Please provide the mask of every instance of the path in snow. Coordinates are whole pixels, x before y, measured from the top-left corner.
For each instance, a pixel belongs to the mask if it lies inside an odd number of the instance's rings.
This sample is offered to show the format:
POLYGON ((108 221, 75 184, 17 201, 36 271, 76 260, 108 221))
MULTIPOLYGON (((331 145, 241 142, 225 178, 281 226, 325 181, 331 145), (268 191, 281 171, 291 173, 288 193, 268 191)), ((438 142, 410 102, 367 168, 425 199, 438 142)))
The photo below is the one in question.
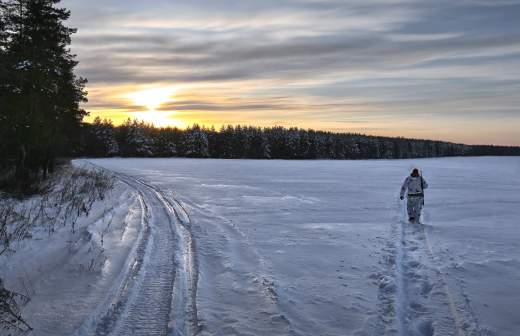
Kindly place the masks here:
POLYGON ((379 295, 380 303, 378 333, 383 335, 414 336, 432 336, 437 335, 472 336, 483 334, 479 329, 479 321, 468 302, 457 300, 448 284, 446 271, 442 270, 429 238, 428 231, 432 228, 427 224, 412 224, 407 221, 404 207, 398 202, 390 236, 383 248, 383 263, 387 265, 386 272, 378 273, 380 290, 379 295))
POLYGON ((179 203, 166 199, 160 190, 137 179, 123 174, 116 174, 119 178, 140 194, 142 210, 143 233, 136 245, 128 270, 107 304, 101 307, 85 326, 79 330, 77 334, 114 335, 164 335, 172 333, 174 335, 193 335, 197 333, 198 326, 195 299, 197 287, 197 269, 194 257, 195 246, 191 236, 190 220, 187 214, 179 203))

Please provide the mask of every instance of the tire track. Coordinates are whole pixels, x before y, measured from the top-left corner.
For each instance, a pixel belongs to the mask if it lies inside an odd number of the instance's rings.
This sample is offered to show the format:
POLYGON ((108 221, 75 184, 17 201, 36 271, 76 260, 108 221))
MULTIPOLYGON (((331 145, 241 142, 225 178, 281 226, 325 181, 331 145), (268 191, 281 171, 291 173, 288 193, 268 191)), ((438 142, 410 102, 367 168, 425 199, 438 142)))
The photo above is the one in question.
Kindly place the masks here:
POLYGON ((146 250, 149 242, 150 230, 150 211, 142 193, 137 191, 141 212, 140 224, 141 228, 133 248, 128 256, 122 271, 113 287, 107 295, 107 297, 80 327, 74 334, 75 336, 90 335, 106 335, 113 329, 118 318, 122 314, 129 297, 129 292, 135 285, 136 280, 143 264, 146 250))
POLYGON ((195 255, 195 244, 191 232, 191 223, 188 213, 177 200, 168 200, 159 189, 128 175, 110 172, 138 193, 142 210, 141 224, 143 229, 132 252, 129 256, 126 269, 122 272, 121 279, 107 299, 93 315, 78 331, 75 335, 173 335, 186 336, 198 334, 198 325, 196 303, 198 272, 195 255))
POLYGON ((199 329, 198 324, 196 300, 198 277, 198 265, 196 257, 196 246, 192 234, 191 219, 187 211, 180 201, 174 198, 168 198, 156 187, 142 181, 136 179, 136 182, 145 188, 152 190, 156 197, 160 200, 167 211, 177 219, 173 221, 179 224, 176 228, 177 239, 180 243, 177 249, 177 275, 175 279, 172 304, 172 317, 173 335, 193 335, 198 333, 199 329))

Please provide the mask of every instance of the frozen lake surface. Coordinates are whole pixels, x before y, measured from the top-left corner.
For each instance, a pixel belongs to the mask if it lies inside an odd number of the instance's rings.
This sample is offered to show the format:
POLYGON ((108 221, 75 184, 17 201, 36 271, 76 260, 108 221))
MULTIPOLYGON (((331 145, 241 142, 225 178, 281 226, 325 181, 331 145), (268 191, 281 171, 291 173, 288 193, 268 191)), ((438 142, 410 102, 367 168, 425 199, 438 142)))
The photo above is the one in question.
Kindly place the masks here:
POLYGON ((274 161, 175 159, 110 159, 90 160, 95 164, 146 181, 170 197, 180 200, 189 214, 196 246, 198 281, 196 300, 198 323, 204 335, 487 335, 515 336, 520 328, 520 159, 482 157, 384 161, 274 161), (421 168, 429 184, 422 227, 406 223, 403 203, 398 200, 399 187, 413 166, 421 168))
POLYGON ((9 287, 22 292, 30 283, 34 294, 23 314, 34 328, 32 335, 320 335, 472 336, 476 335, 517 336, 520 327, 520 158, 481 157, 382 161, 277 161, 186 159, 96 159, 75 161, 75 165, 84 165, 87 161, 115 172, 120 181, 105 201, 97 203, 90 216, 81 220, 75 236, 65 229, 50 237, 24 242, 14 255, 1 259, 0 270, 9 287), (404 202, 398 199, 401 184, 413 167, 421 168, 429 185, 421 226, 407 223, 404 202), (100 248, 104 253, 98 270, 85 272, 84 268, 100 248))

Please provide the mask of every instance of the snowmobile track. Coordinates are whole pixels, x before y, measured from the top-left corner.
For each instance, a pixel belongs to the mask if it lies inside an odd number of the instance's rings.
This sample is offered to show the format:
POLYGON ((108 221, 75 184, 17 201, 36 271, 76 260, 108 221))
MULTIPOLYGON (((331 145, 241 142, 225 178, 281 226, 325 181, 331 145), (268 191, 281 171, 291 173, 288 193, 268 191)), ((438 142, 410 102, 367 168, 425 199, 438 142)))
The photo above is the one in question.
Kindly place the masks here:
POLYGON ((114 286, 109 297, 76 333, 78 335, 164 335, 185 336, 196 335, 199 331, 197 315, 196 299, 198 276, 198 267, 195 256, 195 245, 191 232, 191 219, 180 202, 174 199, 169 199, 157 188, 130 176, 109 171, 138 193, 142 211, 141 225, 142 229, 134 247, 127 260, 127 266, 120 276, 120 282, 114 286))

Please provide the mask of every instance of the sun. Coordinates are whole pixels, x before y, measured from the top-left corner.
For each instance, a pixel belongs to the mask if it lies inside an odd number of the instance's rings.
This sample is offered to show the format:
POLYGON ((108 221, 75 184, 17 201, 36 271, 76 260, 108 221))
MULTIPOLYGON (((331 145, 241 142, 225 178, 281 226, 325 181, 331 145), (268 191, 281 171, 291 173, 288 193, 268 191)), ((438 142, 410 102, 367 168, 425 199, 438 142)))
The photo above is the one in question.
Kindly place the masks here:
POLYGON ((172 87, 162 87, 158 88, 153 88, 135 92, 128 94, 127 98, 131 99, 136 105, 146 107, 150 111, 154 111, 158 108, 163 104, 172 101, 175 93, 176 89, 172 87))
POLYGON ((126 98, 131 100, 135 105, 145 107, 147 111, 134 112, 132 113, 138 120, 142 120, 146 122, 149 122, 159 127, 173 126, 180 127, 184 127, 187 125, 182 121, 173 116, 177 113, 174 111, 164 111, 166 110, 156 111, 165 104, 174 101, 174 96, 177 91, 177 89, 173 87, 158 87, 134 92, 127 95, 126 98))

